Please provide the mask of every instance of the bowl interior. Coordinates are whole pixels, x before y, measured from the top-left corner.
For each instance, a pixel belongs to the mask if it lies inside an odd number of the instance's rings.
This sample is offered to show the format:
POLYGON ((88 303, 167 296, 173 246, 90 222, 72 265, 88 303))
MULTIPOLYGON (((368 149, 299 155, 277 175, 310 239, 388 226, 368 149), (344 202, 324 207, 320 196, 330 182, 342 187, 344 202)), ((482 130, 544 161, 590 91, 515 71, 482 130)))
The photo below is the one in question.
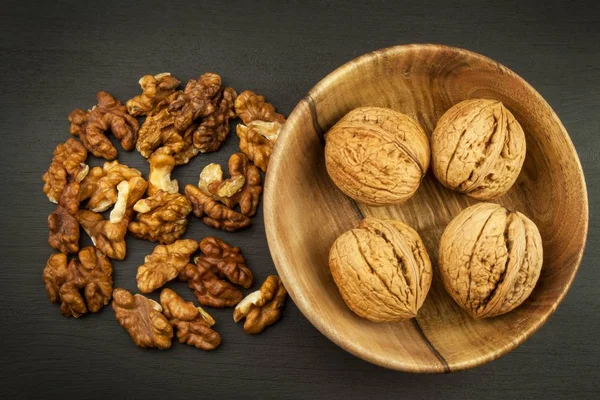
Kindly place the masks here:
POLYGON ((276 267, 297 306, 315 326, 337 344, 359 357, 386 367, 413 372, 445 372, 473 367, 501 356, 521 343, 543 324, 564 296, 578 268, 586 239, 588 218, 587 194, 579 160, 565 129, 551 108, 531 86, 505 67, 487 58, 465 50, 436 45, 410 45, 395 47, 367 54, 339 68, 315 86, 294 110, 284 127, 269 165, 264 204, 268 242, 276 267), (323 153, 323 134, 348 111, 360 106, 378 106, 396 109, 416 119, 430 135, 439 117, 454 104, 469 98, 493 98, 503 102, 523 126, 527 140, 527 154, 521 174, 510 192, 495 201, 528 215, 539 226, 544 246, 544 266, 536 288, 523 305, 503 316, 475 321, 460 309, 445 292, 437 268, 438 241, 448 222, 464 208, 476 202, 444 188, 429 171, 416 194, 401 206, 373 207, 358 204, 344 195, 333 185, 326 172, 323 153), (398 219, 415 228, 423 239, 434 265, 434 279, 428 296, 416 319, 394 323, 376 324, 356 316, 345 305, 330 274, 327 260, 330 246, 341 233, 356 226, 363 216, 398 219))

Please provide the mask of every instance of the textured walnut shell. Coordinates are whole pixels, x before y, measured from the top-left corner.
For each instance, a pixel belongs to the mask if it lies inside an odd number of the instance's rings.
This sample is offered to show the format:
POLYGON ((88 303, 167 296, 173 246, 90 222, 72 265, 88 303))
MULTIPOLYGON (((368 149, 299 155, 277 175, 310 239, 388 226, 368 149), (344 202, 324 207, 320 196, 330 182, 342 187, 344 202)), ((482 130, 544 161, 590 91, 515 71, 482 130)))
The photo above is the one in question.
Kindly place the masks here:
POLYGON ((543 252, 540 234, 535 224, 523 214, 511 211, 499 205, 490 203, 479 203, 464 210, 449 223, 440 240, 439 255, 439 266, 446 290, 457 303, 473 317, 478 319, 507 313, 521 304, 531 293, 539 277, 543 260, 543 252))
POLYGON ((431 139, 433 166, 433 171, 440 182, 445 186, 479 200, 493 199, 507 192, 517 179, 523 164, 526 152, 525 136, 521 126, 511 113, 500 101, 480 99, 462 101, 449 109, 439 120, 431 139))
POLYGON ((335 184, 348 196, 362 203, 373 205, 386 205, 402 203, 415 193, 429 165, 430 153, 428 138, 422 128, 411 117, 390 109, 374 107, 362 107, 349 112, 326 134, 325 157, 327 171, 335 184))
POLYGON ((360 224, 358 228, 345 232, 334 243, 329 254, 329 264, 332 275, 346 304, 358 315, 375 322, 395 321, 415 317, 425 298, 431 285, 432 273, 431 263, 421 238, 415 230, 401 222, 393 220, 381 220, 373 218, 366 218, 360 224))

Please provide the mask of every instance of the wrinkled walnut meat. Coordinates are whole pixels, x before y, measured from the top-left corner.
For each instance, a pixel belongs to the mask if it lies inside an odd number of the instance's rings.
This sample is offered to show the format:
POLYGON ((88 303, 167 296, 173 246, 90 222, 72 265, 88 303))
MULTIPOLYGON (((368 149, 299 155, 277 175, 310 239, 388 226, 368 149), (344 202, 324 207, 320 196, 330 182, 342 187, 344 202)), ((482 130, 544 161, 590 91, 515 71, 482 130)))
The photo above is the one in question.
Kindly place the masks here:
POLYGON ((127 113, 126 107, 117 100, 109 93, 101 91, 97 95, 98 104, 86 112, 81 109, 74 109, 69 116, 69 121, 71 122, 70 133, 80 137, 86 149, 91 152, 94 156, 110 160, 114 160, 117 156, 117 150, 105 135, 109 129, 120 142, 123 148, 128 151, 133 150, 135 145, 139 126, 137 120, 127 113))
POLYGON ((144 260, 144 264, 139 266, 137 272, 136 276, 138 288, 142 293, 149 293, 161 287, 167 282, 176 278, 181 270, 189 263, 191 255, 198 249, 198 245, 196 241, 189 239, 175 241, 175 242, 168 245, 157 245, 151 254, 146 256, 144 260))
POLYGON ((164 311, 163 314, 168 318, 170 323, 176 330, 177 337, 180 343, 185 343, 196 347, 203 350, 212 350, 219 346, 221 342, 221 338, 219 334, 211 328, 215 322, 213 318, 205 311, 200 307, 196 307, 192 302, 187 302, 178 295, 172 289, 163 289, 160 296, 160 302, 164 311))
POLYGON ((251 220, 246 216, 227 207, 211 197, 205 194, 197 187, 193 185, 186 185, 185 190, 186 196, 191 202, 195 216, 202 219, 205 224, 211 227, 231 232, 247 227, 251 225, 251 220))
POLYGON ((516 180, 524 162, 526 151, 526 141, 522 127, 512 114, 500 101, 484 99, 473 99, 461 102, 453 106, 440 118, 432 135, 431 142, 434 173, 440 182, 448 188, 457 191, 475 199, 484 200, 495 198, 507 192, 516 180))
POLYGON ((242 121, 246 125, 254 121, 274 122, 285 123, 286 119, 283 115, 276 112, 273 105, 265 101, 264 97, 256 94, 250 90, 246 90, 238 96, 235 102, 235 112, 242 121))
POLYGON ((206 117, 215 111, 215 105, 212 100, 219 92, 221 88, 221 78, 218 74, 212 73, 205 73, 196 80, 190 80, 187 84, 183 92, 179 92, 176 98, 171 103, 168 108, 169 113, 174 115, 174 126, 180 132, 185 131, 196 119, 206 117))
POLYGON ((234 231, 248 226, 252 223, 249 218, 256 213, 262 189, 260 173, 257 168, 250 163, 245 155, 241 153, 231 155, 229 162, 230 179, 223 179, 223 173, 220 166, 216 164, 210 164, 204 168, 200 176, 198 187, 191 185, 185 187, 186 194, 192 203, 194 214, 209 226, 227 231, 234 231), (240 212, 233 210, 238 204, 240 208, 240 212))
POLYGON ((479 203, 464 210, 451 221, 441 237, 439 249, 439 265, 445 288, 454 300, 474 318, 478 319, 500 315, 509 312, 524 302, 532 292, 540 275, 543 261, 542 241, 537 226, 522 213, 510 211, 500 205, 489 203, 479 203))
POLYGON ((187 282, 189 286, 193 291, 200 304, 218 308, 232 307, 239 303, 243 297, 242 292, 232 284, 219 278, 212 269, 202 264, 196 265, 190 263, 186 265, 179 275, 179 279, 187 282))
POLYGON ((175 166, 175 160, 172 156, 165 154, 155 154, 149 158, 150 168, 150 172, 148 182, 149 183, 148 190, 148 195, 152 196, 160 190, 169 193, 177 193, 179 189, 177 180, 171 180, 170 175, 175 166))
POLYGON ((71 182, 66 187, 61 194, 59 202, 54 212, 51 213, 48 218, 49 234, 48 243, 51 247, 63 253, 76 253, 79 249, 79 243, 80 233, 79 224, 77 220, 77 215, 79 204, 79 183, 75 182, 71 182))
POLYGON ((429 166, 430 156, 429 140, 425 132, 416 121, 404 114, 390 109, 377 107, 359 107, 349 112, 325 134, 325 163, 328 174, 337 187, 348 196, 362 203, 377 206, 399 204, 411 197, 417 190, 429 166))
POLYGON ((91 238, 94 245, 110 258, 118 260, 123 260, 126 255, 126 247, 125 236, 127 232, 127 227, 133 213, 133 209, 128 209, 120 222, 114 224, 109 220, 105 220, 101 214, 86 210, 80 210, 77 215, 77 219, 86 232, 91 238))
POLYGON ((228 179, 224 179, 222 170, 220 165, 215 163, 211 163, 204 168, 201 172, 198 185, 199 189, 204 193, 216 199, 228 198, 239 192, 245 184, 245 176, 241 175, 232 176, 228 179))
POLYGON ((162 308, 160 304, 142 295, 138 294, 133 295, 129 292, 120 288, 116 288, 113 293, 112 307, 115 312, 115 316, 120 325, 125 328, 137 346, 143 348, 151 348, 168 349, 171 345, 171 340, 173 336, 173 330, 167 319, 162 313, 162 308))
POLYGON ((80 201, 88 200, 87 204, 87 208, 95 212, 103 212, 107 210, 117 202, 118 196, 118 191, 117 186, 124 181, 130 181, 128 199, 129 203, 134 203, 142 197, 146 189, 146 183, 140 171, 122 164, 115 160, 115 161, 104 163, 103 167, 97 167, 93 168, 82 182, 80 193, 80 201))
POLYGON ((247 266, 239 248, 232 247, 216 237, 207 237, 202 240, 199 245, 202 255, 195 258, 196 265, 188 263, 179 275, 180 280, 186 281, 195 294, 200 304, 220 308, 235 306, 243 297, 242 292, 233 285, 239 285, 247 289, 253 284, 253 275, 247 266))
POLYGON ((96 313, 110 300, 112 291, 112 266, 109 259, 97 249, 91 246, 83 249, 79 252, 78 258, 73 259, 67 264, 67 254, 52 254, 48 260, 43 272, 43 278, 49 298, 52 303, 61 303, 61 314, 67 317, 72 316, 76 318, 88 312, 96 313))
POLYGON ((88 174, 89 168, 85 163, 87 156, 87 151, 83 145, 76 139, 70 138, 64 143, 58 144, 54 152, 53 158, 49 168, 43 175, 44 186, 43 191, 51 202, 58 203, 60 197, 65 187, 69 181, 81 182, 88 174))
POLYGON ((234 104, 237 94, 234 89, 226 86, 213 100, 214 111, 205 117, 193 134, 193 141, 194 147, 198 149, 201 153, 212 152, 217 151, 225 140, 229 133, 230 129, 229 120, 236 117, 234 109, 234 104))
POLYGON ((359 227, 346 232, 337 239, 332 246, 329 255, 329 264, 333 278, 347 306, 358 315, 374 322, 396 321, 415 317, 426 297, 432 280, 432 269, 430 260, 419 234, 407 225, 395 220, 381 220, 369 217, 361 221, 359 227))
POLYGON ((180 86, 180 81, 175 78, 169 73, 165 72, 154 76, 150 75, 143 76, 139 81, 143 93, 131 99, 125 104, 130 115, 137 116, 147 115, 153 111, 157 105, 159 103, 174 92, 180 86))
POLYGON ((176 240, 185 232, 187 225, 187 216, 192 210, 192 206, 189 200, 184 196, 179 193, 167 193, 159 190, 156 194, 147 198, 140 200, 135 204, 133 209, 137 212, 137 221, 132 221, 129 225, 129 230, 135 237, 165 244, 173 243, 176 240))
POLYGON ((197 265, 202 264, 208 266, 218 273, 219 276, 227 279, 234 284, 247 288, 251 287, 253 283, 253 275, 247 266, 241 251, 238 247, 233 247, 216 237, 210 236, 203 239, 199 242, 199 248, 203 255, 195 257, 194 261, 197 265))
MULTIPOLYGON (((245 183, 241 190, 227 199, 226 205, 231 208, 239 205, 241 214, 251 217, 255 215, 257 210, 260 197, 262 193, 262 181, 258 169, 248 161, 248 159, 243 153, 236 153, 231 156, 229 160, 229 170, 231 177, 241 176, 245 176, 245 183)), ((211 187, 208 188, 211 193, 216 190, 211 187)))
POLYGON ((131 210, 136 202, 143 196, 149 184, 141 177, 135 177, 127 181, 123 181, 117 185, 117 199, 113 209, 110 214, 110 218, 109 219, 111 223, 118 223, 129 217, 127 217, 128 210, 131 210))
POLYGON ((246 125, 238 124, 236 129, 240 143, 239 147, 242 152, 248 156, 251 161, 264 172, 266 172, 272 152, 282 126, 279 122, 272 122, 254 121, 246 125))
POLYGON ((169 93, 156 103, 140 130, 136 147, 144 157, 149 158, 154 152, 173 156, 176 165, 184 164, 200 152, 210 152, 218 150, 229 133, 229 119, 235 118, 234 103, 237 93, 230 87, 221 88, 221 76, 211 73, 202 74, 197 80, 190 80, 183 91, 169 93))
POLYGON ((151 114, 149 114, 139 132, 136 148, 144 158, 149 158, 155 153, 165 154, 174 156, 176 165, 186 164, 192 158, 199 153, 199 149, 195 148, 193 144, 193 134, 197 127, 197 124, 193 124, 188 127, 184 131, 180 131, 175 128, 175 116, 169 112, 168 107, 170 104, 181 92, 175 92, 160 102, 151 114))
MULTIPOLYGON (((197 124, 192 124, 186 131, 181 134, 183 145, 182 149, 179 151, 171 153, 175 160, 175 164, 178 165, 186 164, 200 152, 200 149, 196 148, 193 143, 193 137, 194 133, 197 128, 197 124)), ((156 152, 168 154, 166 147, 162 147, 156 152)))
POLYGON ((279 277, 275 275, 269 275, 259 290, 247 295, 236 307, 233 314, 234 322, 239 322, 242 318, 246 318, 244 325, 244 331, 249 334, 257 334, 262 332, 266 327, 275 323, 281 317, 281 311, 280 309, 283 305, 287 296, 287 292, 279 277))
POLYGON ((244 124, 238 124, 236 129, 240 142, 240 150, 258 167, 266 173, 269 160, 280 131, 285 120, 284 116, 275 112, 275 108, 270 103, 266 103, 263 96, 256 95, 254 92, 246 90, 239 95, 235 102, 235 109, 237 114, 242 120, 244 124))
POLYGON ((144 158, 148 158, 152 155, 154 151, 160 148, 167 148, 162 151, 168 154, 180 152, 184 145, 183 140, 179 132, 174 126, 174 116, 168 112, 168 102, 175 98, 178 93, 177 92, 162 101, 153 112, 149 114, 139 131, 136 148, 144 158))
POLYGON ((234 153, 229 160, 229 168, 230 178, 224 180, 221 168, 216 164, 210 164, 201 172, 198 186, 204 194, 211 196, 214 200, 219 200, 229 208, 233 209, 236 205, 240 205, 240 212, 249 217, 254 216, 257 210, 262 188, 261 184, 262 182, 258 169, 249 162, 247 157, 241 153, 234 153))

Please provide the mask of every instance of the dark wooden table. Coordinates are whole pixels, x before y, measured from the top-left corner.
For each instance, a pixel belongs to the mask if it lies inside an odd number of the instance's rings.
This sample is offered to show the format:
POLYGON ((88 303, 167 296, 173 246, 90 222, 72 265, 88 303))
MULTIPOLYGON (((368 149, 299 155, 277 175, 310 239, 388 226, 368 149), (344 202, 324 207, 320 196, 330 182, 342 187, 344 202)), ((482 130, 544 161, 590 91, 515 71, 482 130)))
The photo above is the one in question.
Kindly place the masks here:
MULTIPOLYGON (((395 398, 444 399, 487 398, 598 398, 600 374, 600 306, 600 232, 597 207, 600 196, 600 73, 600 9, 597 2, 546 1, 539 5, 504 0, 477 5, 463 2, 421 1, 402 5, 396 1, 353 2, 357 5, 319 1, 299 2, 237 3, 172 0, 135 4, 124 1, 80 2, 39 2, 3 1, 0 10, 0 111, 1 222, 0 239, 0 398, 171 398, 395 398), (144 74, 168 71, 185 81, 206 71, 217 71, 227 84, 241 91, 247 87, 264 94, 286 114, 317 81, 339 65, 370 50, 410 42, 436 42, 468 48, 499 61, 524 77, 548 100, 566 126, 579 153, 587 179, 591 216, 587 248, 579 273, 568 296, 548 323, 527 342, 502 359, 466 372, 437 376, 403 374, 367 364, 338 348, 316 330, 288 300, 282 321, 259 336, 248 336, 232 321, 231 310, 213 311, 224 345, 210 353, 177 344, 165 352, 137 349, 116 321, 110 307, 77 320, 62 318, 56 305, 49 304, 40 275, 51 250, 47 245, 46 216, 54 209, 42 193, 41 175, 49 164, 54 146, 69 137, 67 117, 72 108, 93 106, 96 91, 106 90, 124 100, 140 92, 136 81, 144 74)), ((274 271, 264 233, 261 211, 248 231, 216 235, 242 248, 259 281, 274 271)), ((129 238, 127 260, 114 263, 114 284, 134 291, 136 268, 154 244, 129 238)), ((238 145, 234 133, 220 152, 200 156, 174 173, 181 185, 196 182, 201 168, 210 161, 224 163, 238 145)), ((147 163, 137 153, 119 152, 119 160, 148 173, 147 163)), ((185 237, 198 238, 215 232, 193 218, 185 237)), ((170 284, 191 300, 193 294, 181 283, 170 284)))

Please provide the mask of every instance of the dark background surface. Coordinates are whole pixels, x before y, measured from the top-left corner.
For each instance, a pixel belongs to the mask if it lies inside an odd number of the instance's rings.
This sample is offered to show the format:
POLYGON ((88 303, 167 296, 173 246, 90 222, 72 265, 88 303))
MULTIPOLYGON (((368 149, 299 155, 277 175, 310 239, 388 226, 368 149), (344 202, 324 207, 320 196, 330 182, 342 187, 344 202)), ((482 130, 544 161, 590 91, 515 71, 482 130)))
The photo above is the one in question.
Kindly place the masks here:
MULTIPOLYGON (((1 215, 0 244, 0 398, 278 398, 418 398, 422 399, 507 398, 598 398, 600 371, 600 307, 600 227, 596 210, 600 194, 600 73, 600 8, 595 0, 586 5, 567 1, 548 1, 536 5, 516 0, 475 3, 453 2, 450 8, 431 0, 402 4, 396 1, 357 2, 353 5, 318 1, 257 3, 157 1, 134 5, 124 1, 31 3, 2 1, 0 9, 0 121, 1 215), (215 352, 204 352, 175 342, 169 351, 137 349, 116 321, 110 307, 77 320, 61 317, 58 307, 49 303, 40 277, 48 255, 46 216, 54 209, 42 192, 41 176, 48 166, 55 145, 69 137, 67 117, 72 108, 93 106, 96 91, 107 90, 123 101, 139 93, 138 80, 142 75, 169 71, 184 82, 206 71, 220 72, 225 83, 241 91, 247 87, 265 95, 286 115, 315 83, 339 65, 370 50, 410 42, 432 42, 464 47, 491 57, 519 73, 545 97, 565 124, 579 153, 587 180, 591 218, 587 247, 581 268, 567 297, 551 320, 531 339, 503 358, 470 371, 445 375, 412 375, 382 369, 349 355, 325 338, 303 317, 291 300, 287 302, 282 320, 259 336, 248 336, 231 320, 231 310, 211 310, 224 343, 215 352)), ((198 239, 212 233, 241 248, 259 282, 274 270, 265 238, 261 211, 253 220, 253 228, 232 235, 214 231, 192 218, 186 237, 198 239)), ((135 290, 135 270, 154 245, 129 237, 127 260, 113 263, 115 285, 135 290)), ((238 148, 234 133, 220 152, 200 156, 174 173, 181 186, 196 182, 201 168, 211 161, 225 164, 228 156, 238 148)), ((147 164, 139 154, 119 150, 119 160, 148 173, 147 164)), ((181 283, 170 284, 191 301, 192 293, 181 283)))

